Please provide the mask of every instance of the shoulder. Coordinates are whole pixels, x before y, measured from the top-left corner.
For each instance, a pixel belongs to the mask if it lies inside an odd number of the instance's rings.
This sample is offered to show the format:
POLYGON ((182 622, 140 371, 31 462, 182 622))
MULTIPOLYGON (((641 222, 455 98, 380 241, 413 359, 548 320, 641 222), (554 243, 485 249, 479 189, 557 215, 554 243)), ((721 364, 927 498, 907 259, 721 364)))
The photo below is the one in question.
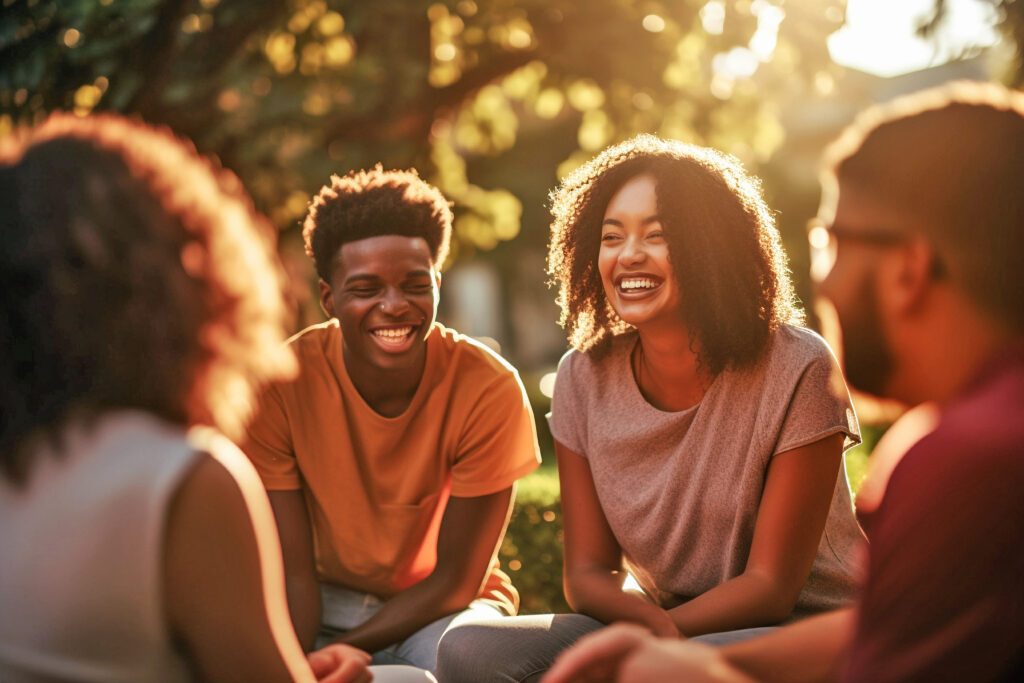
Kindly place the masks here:
POLYGON ((958 484, 963 484, 963 477, 996 479, 1015 482, 1015 486, 1024 486, 1024 458, 1021 445, 1024 441, 1024 420, 1019 419, 1024 412, 1024 364, 990 376, 985 381, 949 404, 934 431, 918 443, 922 455, 910 460, 911 464, 920 461, 920 467, 932 469, 949 476, 958 484))
POLYGON ((331 319, 324 322, 312 325, 300 331, 287 340, 286 344, 295 352, 301 363, 307 359, 326 358, 327 352, 331 345, 340 342, 341 332, 337 319, 331 319))
POLYGON ((826 341, 817 333, 807 328, 785 324, 772 332, 764 353, 759 361, 748 370, 761 381, 767 381, 780 389, 794 386, 803 380, 810 374, 825 381, 840 383, 845 387, 837 359, 826 341))
POLYGON ((770 337, 767 353, 770 362, 782 362, 804 367, 811 364, 824 362, 830 364, 835 363, 835 356, 831 348, 823 337, 814 331, 804 327, 785 324, 774 331, 770 337))
POLYGON ((636 342, 636 334, 631 332, 615 337, 611 342, 610 346, 600 351, 592 350, 582 351, 571 349, 564 354, 558 363, 557 381, 576 382, 584 384, 600 381, 615 373, 618 368, 622 367, 621 357, 629 354, 636 342))
POLYGON ((521 384, 518 371, 496 351, 480 341, 437 323, 432 333, 439 357, 438 368, 440 375, 452 375, 453 383, 465 387, 477 387, 481 390, 496 385, 514 386, 518 388, 521 384))

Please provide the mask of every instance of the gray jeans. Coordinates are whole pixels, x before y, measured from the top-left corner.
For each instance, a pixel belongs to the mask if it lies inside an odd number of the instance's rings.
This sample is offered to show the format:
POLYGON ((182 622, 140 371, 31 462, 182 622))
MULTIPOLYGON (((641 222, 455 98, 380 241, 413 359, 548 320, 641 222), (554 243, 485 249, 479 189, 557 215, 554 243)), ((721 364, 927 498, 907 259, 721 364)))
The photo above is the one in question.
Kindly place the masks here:
MULTIPOLYGON (((532 683, 539 680, 561 652, 575 643, 579 638, 605 625, 585 615, 572 614, 505 617, 499 620, 477 621, 448 629, 441 640, 438 651, 437 674, 441 683, 532 683)), ((774 627, 739 630, 696 637, 691 640, 714 645, 721 645, 758 636, 772 631, 774 627)))
MULTIPOLYGON (((470 604, 466 610, 439 619, 425 626, 404 640, 373 653, 372 665, 409 665, 432 672, 436 672, 438 643, 448 629, 478 621, 496 622, 505 617, 501 611, 489 603, 478 600, 470 604)), ((362 624, 370 618, 383 606, 384 602, 376 596, 328 584, 321 584, 322 612, 322 626, 316 642, 316 648, 323 647, 339 635, 362 624)))

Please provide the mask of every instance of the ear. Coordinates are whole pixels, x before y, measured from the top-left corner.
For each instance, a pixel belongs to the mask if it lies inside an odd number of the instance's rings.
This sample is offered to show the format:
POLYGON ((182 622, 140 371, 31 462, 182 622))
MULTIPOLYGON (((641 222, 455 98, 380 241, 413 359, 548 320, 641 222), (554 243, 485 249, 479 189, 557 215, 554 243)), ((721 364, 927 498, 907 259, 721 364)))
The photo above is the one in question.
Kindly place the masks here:
POLYGON ((336 317, 334 307, 331 285, 322 279, 319 280, 320 298, 321 307, 329 318, 333 318, 336 317))
POLYGON ((891 309, 901 313, 912 313, 923 306, 936 284, 936 266, 938 259, 933 247, 924 238, 914 237, 901 247, 893 250, 893 262, 887 270, 888 274, 883 283, 882 299, 889 299, 891 309))

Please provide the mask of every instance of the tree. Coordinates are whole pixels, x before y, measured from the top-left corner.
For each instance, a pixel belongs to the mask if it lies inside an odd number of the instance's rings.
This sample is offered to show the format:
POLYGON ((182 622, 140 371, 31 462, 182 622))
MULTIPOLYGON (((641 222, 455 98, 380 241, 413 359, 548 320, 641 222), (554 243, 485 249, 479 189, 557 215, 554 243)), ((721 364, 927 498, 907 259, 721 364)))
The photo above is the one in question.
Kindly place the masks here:
POLYGON ((815 75, 829 67, 824 37, 841 23, 844 0, 635 0, 487 0, 336 2, 308 0, 3 0, 0 34, 0 132, 56 109, 123 112, 170 127, 238 173, 260 206, 281 228, 294 228, 310 194, 334 172, 370 165, 417 166, 455 201, 460 248, 488 249, 519 234, 524 200, 540 204, 557 177, 605 145, 642 130, 720 146, 755 164, 767 158, 782 140, 774 103, 795 90, 813 90, 815 75))

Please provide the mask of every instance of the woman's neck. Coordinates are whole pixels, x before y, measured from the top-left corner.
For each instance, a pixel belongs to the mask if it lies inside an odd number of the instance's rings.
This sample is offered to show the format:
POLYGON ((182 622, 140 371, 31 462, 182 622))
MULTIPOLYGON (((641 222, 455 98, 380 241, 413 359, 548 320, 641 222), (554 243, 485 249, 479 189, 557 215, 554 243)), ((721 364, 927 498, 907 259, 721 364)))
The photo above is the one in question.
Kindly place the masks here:
POLYGON ((701 401, 713 378, 699 363, 699 349, 690 339, 689 331, 684 328, 679 330, 652 332, 640 331, 638 343, 633 355, 633 372, 641 392, 650 403, 661 410, 673 412, 688 409, 701 401))

